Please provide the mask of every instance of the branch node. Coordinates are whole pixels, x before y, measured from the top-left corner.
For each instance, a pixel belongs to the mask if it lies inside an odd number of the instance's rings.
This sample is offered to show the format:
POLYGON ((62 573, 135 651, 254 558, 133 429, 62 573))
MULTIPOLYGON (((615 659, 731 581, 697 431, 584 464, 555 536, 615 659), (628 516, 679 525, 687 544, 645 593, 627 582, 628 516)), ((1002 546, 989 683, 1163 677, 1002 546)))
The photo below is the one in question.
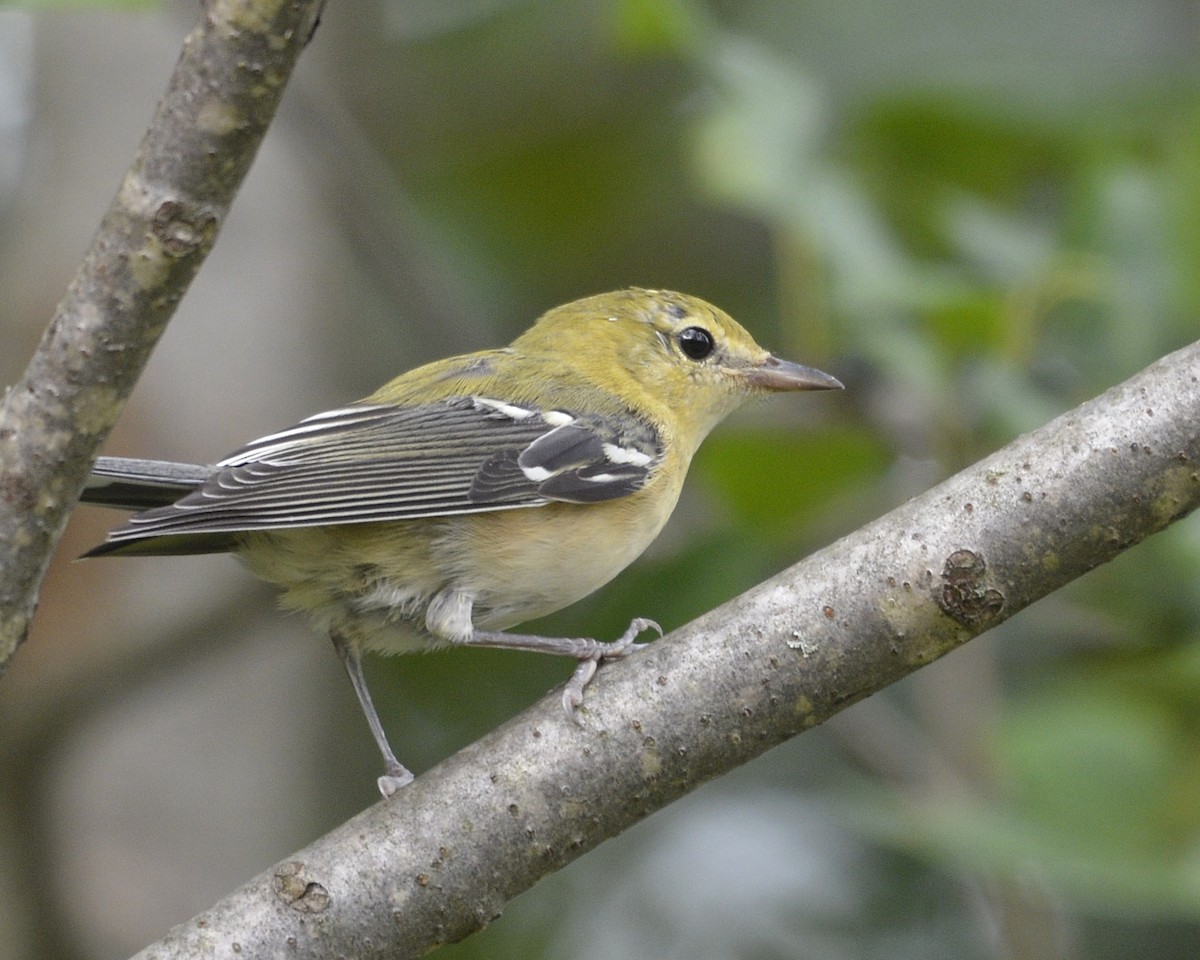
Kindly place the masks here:
POLYGON ((982 554, 966 549, 953 551, 947 558, 941 575, 942 589, 936 596, 938 606, 948 615, 961 624, 975 630, 982 629, 985 624, 1000 617, 1004 607, 1005 598, 1001 591, 987 584, 987 564, 982 554))
POLYGON ((178 200, 164 200, 158 205, 151 222, 151 231, 167 255, 173 257, 182 257, 211 246, 216 236, 219 220, 215 211, 203 204, 191 204, 178 200))

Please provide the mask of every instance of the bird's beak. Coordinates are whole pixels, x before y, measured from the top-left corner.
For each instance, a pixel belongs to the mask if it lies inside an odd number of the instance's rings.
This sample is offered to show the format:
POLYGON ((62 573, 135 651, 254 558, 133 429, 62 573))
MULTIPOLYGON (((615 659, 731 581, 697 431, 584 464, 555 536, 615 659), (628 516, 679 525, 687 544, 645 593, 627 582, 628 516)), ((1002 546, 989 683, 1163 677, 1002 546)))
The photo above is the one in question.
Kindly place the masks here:
POLYGON ((782 391, 844 389, 843 384, 834 377, 819 370, 769 355, 761 364, 746 371, 745 375, 748 382, 757 387, 764 389, 782 391))

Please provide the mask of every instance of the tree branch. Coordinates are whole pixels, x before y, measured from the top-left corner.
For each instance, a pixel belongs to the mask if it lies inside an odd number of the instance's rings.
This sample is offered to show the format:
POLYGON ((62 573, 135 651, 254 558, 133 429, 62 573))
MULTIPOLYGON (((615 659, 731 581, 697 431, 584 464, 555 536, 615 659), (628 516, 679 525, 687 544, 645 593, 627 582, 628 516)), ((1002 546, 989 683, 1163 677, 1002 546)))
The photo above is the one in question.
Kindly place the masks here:
POLYGON ((1193 510, 1200 502, 1200 343, 1162 359, 1132 379, 1058 419, 634 656, 605 666, 584 701, 582 728, 567 721, 553 695, 435 768, 388 802, 379 803, 138 954, 156 960, 286 952, 291 957, 365 956, 414 957, 483 928, 515 894, 671 801, 942 655, 1193 510))
POLYGON ((204 17, 187 39, 166 92, 119 189, 21 381, 5 392, 0 418, 0 671, 26 636, 45 569, 96 452, 116 420, 151 351, 187 287, 209 251, 278 104, 297 57, 316 26, 323 0, 208 0, 204 17))

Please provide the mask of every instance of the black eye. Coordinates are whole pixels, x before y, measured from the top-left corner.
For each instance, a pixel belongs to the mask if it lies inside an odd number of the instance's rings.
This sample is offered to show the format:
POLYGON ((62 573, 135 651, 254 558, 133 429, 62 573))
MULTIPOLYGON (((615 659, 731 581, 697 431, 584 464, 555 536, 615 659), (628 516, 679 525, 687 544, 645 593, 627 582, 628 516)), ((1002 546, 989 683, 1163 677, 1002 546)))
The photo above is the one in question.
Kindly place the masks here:
POLYGON ((709 356, 715 348, 715 342, 711 333, 703 328, 694 326, 683 329, 678 335, 677 339, 681 350, 689 358, 697 361, 702 360, 709 356))

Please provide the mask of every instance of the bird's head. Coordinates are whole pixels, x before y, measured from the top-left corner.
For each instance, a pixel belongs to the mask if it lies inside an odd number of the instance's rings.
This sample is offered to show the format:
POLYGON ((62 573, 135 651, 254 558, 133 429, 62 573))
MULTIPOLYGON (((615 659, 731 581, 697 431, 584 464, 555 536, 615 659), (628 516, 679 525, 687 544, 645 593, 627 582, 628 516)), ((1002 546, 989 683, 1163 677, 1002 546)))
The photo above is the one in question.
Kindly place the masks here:
POLYGON ((632 288, 589 297, 552 309, 512 345, 525 353, 549 352, 612 394, 628 398, 632 405, 670 411, 670 421, 682 427, 696 446, 719 421, 752 396, 781 391, 842 389, 839 380, 814 368, 778 358, 757 344, 747 331, 722 310, 698 298, 675 292, 632 288))

